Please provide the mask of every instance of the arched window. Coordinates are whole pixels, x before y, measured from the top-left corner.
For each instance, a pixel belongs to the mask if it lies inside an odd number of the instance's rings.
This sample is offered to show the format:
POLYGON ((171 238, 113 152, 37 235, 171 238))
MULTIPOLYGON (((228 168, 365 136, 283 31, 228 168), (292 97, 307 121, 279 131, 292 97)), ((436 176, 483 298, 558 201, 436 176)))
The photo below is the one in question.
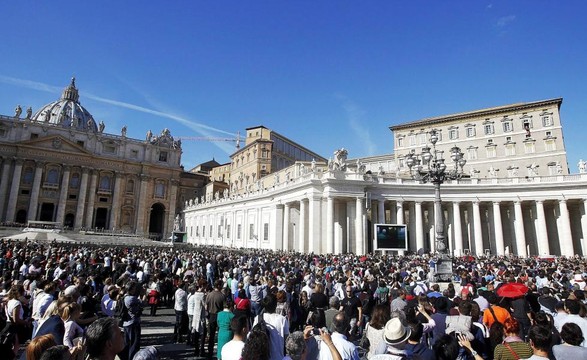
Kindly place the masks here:
POLYGON ((104 190, 110 190, 111 188, 111 179, 109 176, 105 175, 103 175, 100 179, 99 189, 104 190))
POLYGON ((46 183, 56 185, 58 185, 59 181, 59 171, 56 169, 50 169, 47 174, 46 181, 46 183))
POLYGON ((131 194, 134 193, 134 188, 135 184, 134 180, 130 179, 127 181, 126 188, 126 192, 127 194, 131 194))
POLYGON ((34 172, 32 167, 27 167, 24 169, 23 176, 23 183, 26 184, 32 184, 34 175, 34 172))
POLYGON ((161 182, 157 182, 155 186, 155 197, 160 198, 164 198, 165 196, 165 184, 161 182))
POLYGON ((80 183, 80 177, 79 173, 73 173, 71 177, 69 186, 72 188, 78 188, 80 183))

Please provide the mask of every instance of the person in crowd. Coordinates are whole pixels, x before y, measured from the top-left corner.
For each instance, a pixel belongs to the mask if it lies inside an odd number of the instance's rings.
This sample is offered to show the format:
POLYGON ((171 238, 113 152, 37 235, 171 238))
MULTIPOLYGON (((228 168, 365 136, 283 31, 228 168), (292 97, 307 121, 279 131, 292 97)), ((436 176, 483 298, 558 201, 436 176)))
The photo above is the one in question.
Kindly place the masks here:
POLYGON ((349 340, 355 340, 360 332, 362 316, 362 306, 361 302, 358 297, 355 296, 352 286, 348 285, 346 287, 346 294, 345 298, 341 300, 340 305, 340 311, 344 311, 347 318, 350 322, 349 335, 349 340))
POLYGON ((249 331, 248 320, 246 316, 239 315, 233 317, 230 322, 230 328, 233 334, 233 338, 225 344, 221 349, 221 354, 219 358, 221 358, 224 360, 239 360, 243 348, 245 343, 245 340, 249 331))
POLYGON ((65 330, 63 338, 63 345, 65 345, 70 349, 75 346, 74 341, 78 338, 80 342, 84 332, 80 325, 78 325, 76 321, 78 320, 81 313, 81 306, 77 303, 70 303, 65 305, 61 313, 62 320, 64 321, 64 328, 65 330))
MULTIPOLYGON (((332 342, 342 359, 348 360, 350 359, 355 360, 359 360, 358 348, 353 342, 349 341, 346 335, 350 328, 350 321, 345 312, 341 311, 335 315, 332 324, 332 332, 331 336, 332 342)), ((319 353, 319 359, 331 359, 331 351, 329 348, 328 343, 327 346, 320 346, 319 353)))
POLYGON ((363 337, 367 338, 369 346, 366 356, 369 360, 374 354, 379 345, 383 340, 383 336, 384 328, 387 323, 391 318, 390 309, 389 303, 384 303, 376 305, 373 310, 371 319, 370 320, 365 327, 363 337))
POLYGON ((17 335, 14 340, 15 341, 14 346, 17 349, 29 339, 30 339, 32 332, 32 319, 24 316, 25 312, 24 305, 22 302, 24 295, 24 287, 21 285, 12 285, 7 295, 8 300, 5 305, 4 309, 6 316, 6 322, 11 324, 15 327, 17 335))
POLYGON ((51 303, 54 299, 53 294, 55 293, 56 287, 55 282, 45 280, 38 284, 41 286, 42 290, 35 298, 33 302, 32 310, 32 314, 31 316, 33 320, 32 322, 33 326, 32 333, 34 335, 39 325, 40 320, 51 303))
POLYGON ((530 328, 528 333, 528 337, 530 345, 533 351, 533 356, 526 358, 529 360, 548 360, 548 351, 550 346, 551 340, 551 334, 550 330, 544 327, 535 325, 530 328))
MULTIPOLYGON (((262 304, 264 311, 261 315, 266 324, 269 331, 270 349, 270 360, 279 360, 283 359, 284 353, 284 344, 289 334, 289 321, 285 316, 275 313, 277 302, 275 295, 270 292, 263 300, 262 304)), ((255 317, 253 327, 258 323, 258 317, 255 317)))
POLYGON ((185 291, 184 286, 183 280, 179 279, 177 289, 174 296, 175 324, 174 328, 173 341, 177 343, 183 343, 183 336, 188 327, 187 325, 188 319, 188 304, 187 297, 188 293, 185 291))
POLYGON ((100 303, 100 307, 102 312, 105 316, 114 316, 114 312, 116 307, 116 300, 118 297, 120 290, 114 285, 109 285, 106 292, 101 299, 100 303))
MULTIPOLYGON (((583 334, 587 334, 587 319, 580 316, 581 306, 581 302, 575 299, 567 298, 564 302, 564 309, 567 315, 559 315, 555 317, 554 322, 556 328, 560 333, 563 325, 567 323, 574 323, 580 327, 583 334)), ((587 348, 587 343, 585 339, 584 339, 581 345, 587 348)))
POLYGON ((505 308, 498 305, 499 301, 499 297, 495 293, 491 292, 487 292, 486 297, 490 305, 483 313, 483 321, 485 325, 489 328, 496 322, 504 324, 507 319, 511 318, 509 311, 505 308))
POLYGON ((206 308, 208 315, 209 330, 208 339, 208 354, 212 355, 213 353, 217 329, 218 328, 217 319, 218 313, 223 310, 225 296, 222 292, 223 283, 221 279, 219 279, 215 282, 213 291, 207 294, 205 302, 206 308))
POLYGON ((26 360, 39 360, 44 352, 49 348, 57 345, 54 336, 51 334, 45 334, 47 335, 40 336, 33 339, 31 341, 27 346, 25 352, 26 356, 26 360))
POLYGON ((245 316, 246 318, 250 318, 252 314, 251 311, 251 304, 250 300, 246 297, 246 291, 243 289, 239 289, 235 300, 234 307, 234 311, 235 315, 240 316, 245 316))
POLYGON ((584 336, 579 326, 574 323, 570 322, 563 325, 560 334, 563 344, 552 346, 552 353, 557 360, 582 359, 587 359, 587 348, 581 346, 584 340, 584 336))
POLYGON ((397 360, 407 358, 408 354, 406 350, 407 342, 411 334, 411 329, 403 325, 402 321, 397 317, 393 317, 386 323, 383 334, 383 340, 377 348, 374 355, 369 360, 397 360))
POLYGON ((331 329, 331 327, 332 321, 335 315, 339 312, 340 306, 340 299, 336 296, 331 296, 329 300, 329 309, 325 311, 325 325, 327 329, 331 329))
POLYGON ((249 333, 242 350, 240 360, 270 360, 270 348, 269 339, 266 332, 254 330, 249 333))
POLYGON ((125 337, 123 333, 124 331, 118 326, 117 321, 113 318, 105 317, 97 320, 88 326, 85 336, 86 352, 89 360, 114 360, 118 354, 124 350, 125 346, 125 337))
POLYGON ((222 349, 226 343, 230 341, 233 337, 233 332, 231 326, 231 321, 235 316, 232 311, 233 305, 232 298, 230 295, 224 297, 223 311, 219 312, 217 318, 218 330, 217 353, 218 353, 217 358, 218 360, 222 360, 222 349))
POLYGON ((123 324, 126 348, 118 355, 122 360, 132 360, 134 356, 141 346, 141 326, 142 304, 141 300, 139 298, 140 289, 139 285, 136 281, 132 280, 126 284, 126 294, 121 300, 126 308, 128 316, 123 319, 123 324))
POLYGON ((505 335, 502 344, 498 344, 495 348, 493 357, 497 360, 513 360, 529 358, 533 353, 532 349, 529 344, 525 342, 519 336, 521 329, 518 321, 514 318, 508 318, 504 323, 504 331, 505 335))

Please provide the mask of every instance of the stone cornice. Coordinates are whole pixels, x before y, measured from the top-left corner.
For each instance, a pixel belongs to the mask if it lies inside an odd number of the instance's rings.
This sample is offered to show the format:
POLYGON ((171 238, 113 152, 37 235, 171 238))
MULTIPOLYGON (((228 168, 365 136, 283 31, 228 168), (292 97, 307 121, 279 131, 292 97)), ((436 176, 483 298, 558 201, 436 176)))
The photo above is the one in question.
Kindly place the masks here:
POLYGON ((543 106, 548 106, 554 104, 558 105, 559 109, 562 102, 563 98, 557 98, 553 99, 526 103, 520 103, 466 112, 436 117, 427 118, 388 127, 392 131, 400 130, 417 127, 427 126, 452 121, 487 116, 491 116, 499 114, 536 108, 543 106))

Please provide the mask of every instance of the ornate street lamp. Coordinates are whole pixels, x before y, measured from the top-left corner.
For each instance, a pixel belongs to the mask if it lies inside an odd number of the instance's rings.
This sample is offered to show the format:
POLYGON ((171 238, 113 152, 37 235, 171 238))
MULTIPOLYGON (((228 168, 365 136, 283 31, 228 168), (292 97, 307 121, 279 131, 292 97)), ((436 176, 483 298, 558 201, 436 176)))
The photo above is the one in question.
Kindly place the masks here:
POLYGON ((429 140, 433 148, 427 146, 423 148, 421 154, 416 154, 414 150, 407 155, 406 164, 409 168, 411 177, 421 183, 430 183, 434 184, 435 194, 434 206, 435 212, 435 227, 436 237, 435 241, 436 249, 445 259, 448 252, 448 248, 444 231, 444 217, 442 213, 442 206, 440 192, 440 186, 446 179, 453 180, 460 179, 463 174, 463 168, 466 163, 460 148, 455 146, 450 150, 450 157, 454 165, 454 169, 448 169, 441 151, 436 150, 436 144, 438 141, 438 135, 436 130, 431 130, 429 140))

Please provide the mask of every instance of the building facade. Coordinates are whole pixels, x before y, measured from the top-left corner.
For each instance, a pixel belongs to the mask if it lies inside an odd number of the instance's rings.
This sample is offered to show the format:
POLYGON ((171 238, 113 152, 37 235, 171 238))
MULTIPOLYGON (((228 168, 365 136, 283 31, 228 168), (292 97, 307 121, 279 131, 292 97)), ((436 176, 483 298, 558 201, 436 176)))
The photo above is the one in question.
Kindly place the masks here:
POLYGON ((408 229, 408 251, 435 251, 434 188, 432 184, 421 184, 410 178, 408 169, 401 160, 407 153, 427 145, 418 143, 424 134, 426 141, 430 130, 435 129, 442 133, 437 149, 446 153, 455 145, 465 149, 482 149, 514 143, 516 150, 510 157, 496 151, 496 156, 471 158, 466 155, 469 177, 443 183, 442 188, 442 211, 450 252, 455 255, 470 254, 559 255, 587 255, 587 173, 569 174, 559 116, 560 98, 547 101, 494 108, 391 127, 397 150, 396 154, 347 160, 345 149, 336 150, 334 159, 327 162, 297 162, 261 179, 261 185, 246 193, 228 193, 212 198, 190 200, 185 204, 184 215, 188 242, 233 247, 291 250, 324 254, 352 252, 362 254, 374 251, 374 223, 406 224, 408 229), (525 150, 528 143, 534 144, 534 153, 525 150), (553 140, 556 144, 546 150, 547 140, 553 140), (477 138, 468 134, 484 134, 477 138), (504 124, 511 121, 512 129, 504 124), (470 127, 476 131, 466 133, 470 127))
POLYGON ((44 106, 34 113, 29 107, 24 115, 18 105, 13 116, 0 116, 0 155, 2 162, 0 169, 0 221, 23 224, 31 220, 56 222, 71 229, 102 229, 147 235, 160 238, 165 237, 173 230, 174 218, 183 205, 185 199, 199 195, 207 181, 205 176, 186 174, 181 166, 181 143, 175 140, 166 128, 157 136, 149 130, 144 140, 128 138, 126 125, 117 135, 106 133, 104 122, 97 123, 91 114, 80 104, 78 91, 73 78, 71 84, 65 88, 60 99, 44 106))
POLYGON ((457 146, 461 149, 467 162, 464 172, 472 178, 509 178, 554 175, 565 175, 569 173, 564 142, 560 114, 561 98, 549 100, 509 105, 426 119, 396 125, 389 127, 393 132, 394 152, 400 170, 404 173, 408 171, 405 161, 406 155, 413 151, 420 154, 422 147, 427 145, 430 131, 435 130, 439 137, 436 149, 448 155, 452 147, 457 146))

